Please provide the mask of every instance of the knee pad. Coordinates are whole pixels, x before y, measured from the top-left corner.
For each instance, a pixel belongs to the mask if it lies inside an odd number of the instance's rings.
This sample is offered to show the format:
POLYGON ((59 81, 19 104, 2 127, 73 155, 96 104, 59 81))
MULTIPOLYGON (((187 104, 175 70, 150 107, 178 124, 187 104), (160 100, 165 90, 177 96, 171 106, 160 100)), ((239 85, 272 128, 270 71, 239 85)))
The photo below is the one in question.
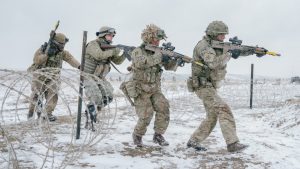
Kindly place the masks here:
POLYGON ((88 111, 90 113, 95 112, 96 108, 95 110, 95 105, 93 104, 89 104, 91 105, 87 105, 88 111))
POLYGON ((87 105, 88 112, 90 115, 90 117, 91 121, 96 122, 96 114, 97 116, 95 105, 93 104, 89 104, 91 105, 87 105))
POLYGON ((103 107, 107 105, 112 102, 113 98, 112 96, 103 96, 102 100, 103 98, 102 103, 103 103, 103 107))

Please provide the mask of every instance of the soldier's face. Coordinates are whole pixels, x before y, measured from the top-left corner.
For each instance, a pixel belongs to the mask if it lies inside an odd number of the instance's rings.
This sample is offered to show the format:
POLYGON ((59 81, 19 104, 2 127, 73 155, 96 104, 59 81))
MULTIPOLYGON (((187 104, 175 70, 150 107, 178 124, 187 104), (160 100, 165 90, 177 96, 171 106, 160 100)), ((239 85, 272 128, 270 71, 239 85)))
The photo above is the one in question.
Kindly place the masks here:
POLYGON ((217 41, 219 41, 223 42, 225 38, 225 34, 219 34, 216 38, 217 41))
POLYGON ((66 43, 61 43, 54 40, 53 41, 53 42, 59 51, 63 51, 65 44, 66 43))
POLYGON ((106 35, 105 36, 106 40, 111 41, 112 41, 115 35, 113 34, 108 34, 106 35))
POLYGON ((160 40, 156 39, 153 39, 151 43, 151 45, 159 46, 160 40))

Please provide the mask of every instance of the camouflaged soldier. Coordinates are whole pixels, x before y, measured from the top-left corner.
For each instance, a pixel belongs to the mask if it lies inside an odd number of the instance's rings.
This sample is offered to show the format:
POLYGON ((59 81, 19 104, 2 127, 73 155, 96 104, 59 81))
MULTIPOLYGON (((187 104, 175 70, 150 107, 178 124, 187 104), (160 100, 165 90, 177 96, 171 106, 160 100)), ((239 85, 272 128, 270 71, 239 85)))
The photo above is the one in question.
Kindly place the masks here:
POLYGON ((167 70, 174 70, 176 65, 176 61, 170 60, 168 56, 164 56, 159 52, 154 52, 146 50, 144 46, 149 45, 159 46, 160 40, 167 38, 164 31, 155 25, 151 24, 152 25, 147 25, 146 29, 144 29, 141 35, 143 42, 139 47, 132 51, 132 83, 134 83, 135 88, 135 92, 134 103, 136 112, 139 118, 134 130, 133 134, 133 138, 134 144, 139 147, 143 146, 142 140, 142 136, 146 133, 147 127, 151 121, 155 110, 156 111, 154 125, 154 129, 155 133, 152 140, 162 146, 170 145, 163 136, 168 126, 169 122, 169 103, 161 91, 161 76, 163 71, 162 66, 167 70))
POLYGON ((105 79, 106 75, 110 72, 111 66, 111 62, 116 64, 120 64, 127 58, 123 55, 124 51, 118 48, 106 49, 102 49, 100 45, 108 45, 112 43, 112 40, 116 33, 115 29, 107 26, 104 26, 100 28, 99 32, 96 32, 97 39, 94 40, 88 43, 86 49, 85 60, 84 71, 92 76, 86 77, 85 76, 84 83, 86 96, 89 98, 89 102, 87 106, 87 110, 91 116, 96 116, 96 112, 101 110, 101 108, 109 104, 113 99, 113 88, 110 83, 105 79))
POLYGON ((203 102, 206 112, 206 118, 192 135, 187 144, 188 147, 192 147, 198 150, 207 150, 199 144, 206 139, 214 128, 218 119, 219 121, 223 136, 226 142, 228 151, 231 152, 241 150, 247 147, 246 145, 240 144, 236 132, 236 126, 234 118, 230 108, 221 98, 217 93, 217 90, 220 86, 220 81, 224 79, 226 74, 226 66, 231 57, 237 58, 237 55, 245 55, 243 56, 254 54, 241 51, 223 51, 219 49, 213 49, 211 46, 211 40, 224 41, 226 33, 228 35, 228 26, 221 21, 214 21, 209 24, 206 30, 206 35, 195 47, 193 53, 193 60, 202 62, 206 66, 200 66, 196 64, 192 64, 192 85, 194 90, 197 95, 203 102))
POLYGON ((37 112, 39 117, 41 112, 38 108, 43 105, 41 101, 45 96, 46 102, 45 108, 49 121, 55 121, 56 117, 52 113, 56 106, 57 105, 58 97, 57 93, 59 89, 60 70, 62 66, 63 61, 65 61, 75 68, 80 68, 80 63, 66 50, 63 49, 68 40, 64 34, 56 32, 47 54, 46 52, 47 44, 45 44, 35 52, 33 61, 35 62, 28 68, 28 71, 33 73, 33 76, 31 90, 32 88, 31 100, 29 108, 28 117, 29 119, 33 117, 34 112, 37 112))

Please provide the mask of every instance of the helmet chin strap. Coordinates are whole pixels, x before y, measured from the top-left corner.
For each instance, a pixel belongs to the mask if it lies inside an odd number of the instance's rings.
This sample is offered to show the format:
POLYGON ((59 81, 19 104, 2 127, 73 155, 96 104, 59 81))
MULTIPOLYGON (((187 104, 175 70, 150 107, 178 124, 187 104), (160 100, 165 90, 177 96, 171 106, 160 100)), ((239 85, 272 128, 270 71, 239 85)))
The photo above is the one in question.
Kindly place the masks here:
POLYGON ((109 40, 104 37, 104 39, 107 43, 111 44, 112 42, 112 40, 109 40))
POLYGON ((109 44, 110 44, 114 41, 108 40, 104 37, 99 37, 97 38, 102 39, 109 44))

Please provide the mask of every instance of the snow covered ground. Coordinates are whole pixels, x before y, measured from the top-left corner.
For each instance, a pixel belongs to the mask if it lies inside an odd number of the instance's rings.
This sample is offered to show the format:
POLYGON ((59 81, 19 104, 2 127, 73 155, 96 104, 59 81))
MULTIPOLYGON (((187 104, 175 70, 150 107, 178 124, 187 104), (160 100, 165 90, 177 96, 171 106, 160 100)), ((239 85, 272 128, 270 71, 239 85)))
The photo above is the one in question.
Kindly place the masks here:
POLYGON ((1 72, 0 81, 1 86, 0 99, 2 103, 0 115, 0 169, 15 166, 22 168, 116 168, 150 169, 155 168, 192 168, 273 168, 277 169, 284 168, 300 168, 300 85, 291 84, 285 79, 276 79, 260 78, 255 81, 254 90, 254 100, 253 109, 249 109, 249 77, 230 75, 219 92, 232 108, 237 124, 237 131, 241 142, 250 146, 241 153, 228 153, 220 128, 218 124, 203 145, 209 149, 205 152, 198 152, 186 148, 186 143, 193 132, 205 117, 205 112, 202 103, 194 94, 187 91, 183 76, 177 79, 175 74, 167 74, 162 87, 164 93, 171 103, 171 120, 165 136, 170 143, 169 147, 160 147, 152 142, 153 130, 153 123, 151 123, 143 140, 147 147, 139 149, 133 145, 131 135, 137 120, 134 110, 126 100, 119 89, 120 81, 118 76, 112 76, 111 80, 115 90, 115 101, 99 116, 104 120, 97 124, 98 130, 94 132, 84 129, 84 115, 82 120, 81 139, 75 140, 76 123, 78 79, 67 79, 79 73, 66 71, 61 88, 59 102, 54 114, 59 115, 58 121, 54 123, 48 123, 41 121, 28 122, 26 118, 28 103, 27 98, 30 94, 30 80, 21 73, 1 72), (8 86, 15 87, 8 90, 8 86), (20 91, 23 95, 14 91, 20 91))

